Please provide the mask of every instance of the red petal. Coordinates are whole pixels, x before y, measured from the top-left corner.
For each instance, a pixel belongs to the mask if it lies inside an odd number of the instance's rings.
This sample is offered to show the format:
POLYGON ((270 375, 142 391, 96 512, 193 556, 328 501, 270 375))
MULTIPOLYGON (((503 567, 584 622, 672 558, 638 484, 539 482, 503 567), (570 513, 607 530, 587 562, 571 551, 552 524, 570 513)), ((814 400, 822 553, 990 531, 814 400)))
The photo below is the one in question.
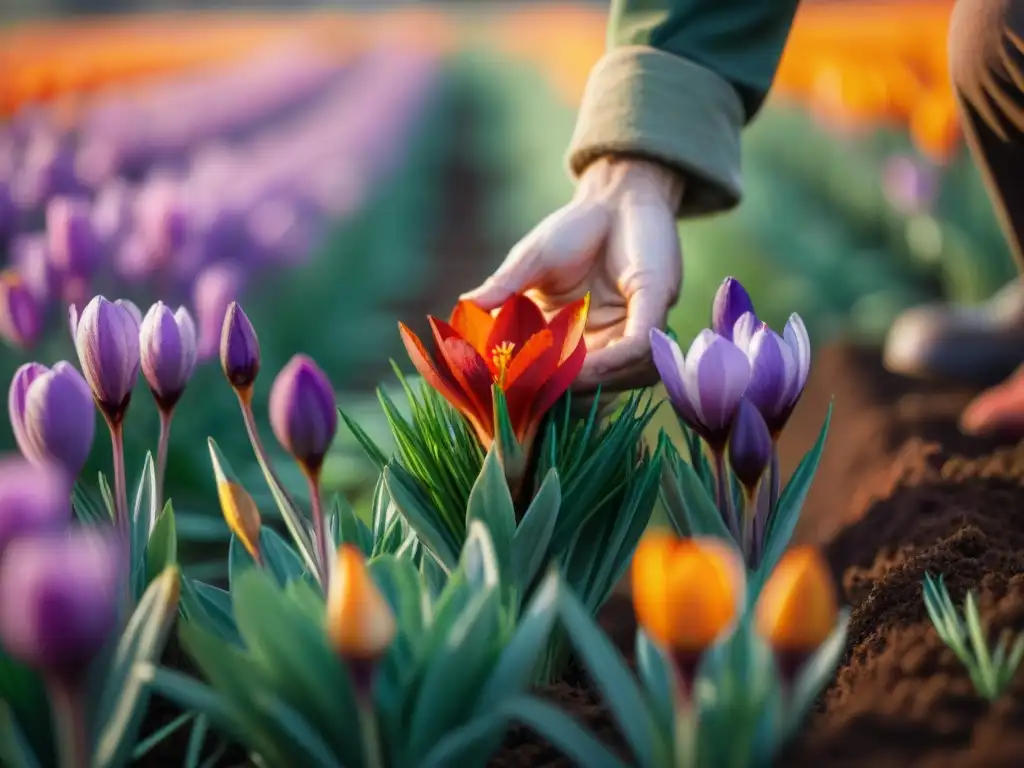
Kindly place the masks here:
POLYGON ((474 303, 464 300, 458 302, 451 315, 450 324, 454 331, 471 344, 486 360, 490 355, 491 349, 487 347, 487 342, 495 321, 494 317, 474 303))
POLYGON ((578 376, 583 366, 586 355, 586 344, 582 340, 570 355, 544 383, 535 397, 532 412, 535 418, 542 417, 569 388, 578 376))
POLYGON ((506 373, 505 390, 510 420, 518 437, 525 429, 525 421, 533 411, 532 405, 539 391, 554 372, 557 364, 557 351, 552 345, 553 340, 550 331, 544 330, 530 338, 514 357, 506 373))
POLYGON ((583 338, 588 316, 590 301, 589 292, 585 297, 566 306, 553 318, 549 326, 554 336, 555 344, 560 348, 559 359, 559 365, 563 364, 576 350, 583 338))
POLYGON ((437 367, 432 357, 418 337, 404 324, 399 323, 400 333, 411 361, 418 372, 425 380, 458 410, 463 411, 471 408, 471 402, 461 391, 458 382, 452 375, 443 361, 443 367, 437 367))
POLYGON ((529 298, 517 294, 506 301, 497 314, 485 347, 488 352, 504 342, 511 342, 517 349, 526 343, 534 335, 547 328, 547 324, 541 311, 529 298))
POLYGON ((492 392, 493 378, 489 369, 483 359, 467 341, 458 337, 450 337, 445 339, 441 347, 441 354, 447 363, 452 374, 473 405, 470 409, 464 409, 468 416, 474 417, 483 425, 489 428, 489 433, 493 436, 493 401, 492 392))

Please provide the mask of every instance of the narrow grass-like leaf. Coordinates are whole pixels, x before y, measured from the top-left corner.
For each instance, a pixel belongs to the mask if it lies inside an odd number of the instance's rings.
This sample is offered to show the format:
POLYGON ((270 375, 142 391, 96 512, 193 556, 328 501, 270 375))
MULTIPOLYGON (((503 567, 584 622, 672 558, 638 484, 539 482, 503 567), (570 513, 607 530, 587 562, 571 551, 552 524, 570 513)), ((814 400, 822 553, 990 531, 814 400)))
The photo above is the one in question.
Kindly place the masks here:
POLYGON ((482 470, 474 485, 469 497, 466 516, 467 531, 475 520, 479 520, 488 529, 501 573, 510 576, 512 543, 516 530, 515 509, 502 463, 496 448, 492 448, 485 458, 482 470))
POLYGON ((526 592, 550 558, 550 543, 560 510, 561 500, 561 489, 557 471, 552 468, 546 473, 544 480, 515 531, 512 539, 511 556, 511 568, 508 575, 516 580, 522 593, 526 592))
POLYGON ((150 534, 146 547, 147 584, 151 582, 169 566, 177 564, 177 536, 174 513, 172 503, 168 499, 150 534))

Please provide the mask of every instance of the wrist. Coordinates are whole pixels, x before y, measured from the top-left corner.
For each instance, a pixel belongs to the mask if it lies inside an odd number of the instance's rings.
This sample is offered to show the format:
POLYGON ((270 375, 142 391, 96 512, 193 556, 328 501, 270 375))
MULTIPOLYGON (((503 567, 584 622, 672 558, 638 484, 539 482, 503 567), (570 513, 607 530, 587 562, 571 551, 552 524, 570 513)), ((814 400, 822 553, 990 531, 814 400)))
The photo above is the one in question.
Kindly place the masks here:
POLYGON ((627 197, 639 203, 647 202, 664 204, 673 212, 679 209, 685 190, 685 177, 673 168, 660 163, 636 157, 610 154, 596 159, 586 167, 581 175, 577 195, 606 200, 627 197))

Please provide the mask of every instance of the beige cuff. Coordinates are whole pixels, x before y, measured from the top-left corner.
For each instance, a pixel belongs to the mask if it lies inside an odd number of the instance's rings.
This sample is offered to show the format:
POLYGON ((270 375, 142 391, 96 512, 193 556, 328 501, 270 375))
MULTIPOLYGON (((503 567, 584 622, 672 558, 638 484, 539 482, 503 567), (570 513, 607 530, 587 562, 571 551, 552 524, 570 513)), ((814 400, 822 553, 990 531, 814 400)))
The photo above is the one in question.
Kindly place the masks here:
POLYGON ((686 176, 686 186, 679 212, 680 218, 716 212, 735 207, 741 198, 740 135, 745 119, 742 103, 732 86, 710 70, 678 57, 647 46, 630 46, 613 49, 598 62, 589 77, 568 155, 569 170, 575 179, 596 158, 610 154, 631 155, 666 164, 686 176))

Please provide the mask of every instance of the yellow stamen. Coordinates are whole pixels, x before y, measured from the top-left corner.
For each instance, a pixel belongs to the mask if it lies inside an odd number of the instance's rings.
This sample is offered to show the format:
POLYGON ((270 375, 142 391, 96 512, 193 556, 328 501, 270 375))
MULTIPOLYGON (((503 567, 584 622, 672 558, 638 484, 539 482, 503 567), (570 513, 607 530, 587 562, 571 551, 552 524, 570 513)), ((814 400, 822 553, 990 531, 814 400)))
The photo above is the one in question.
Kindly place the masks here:
POLYGON ((494 366, 498 369, 497 378, 497 382, 500 387, 504 388, 508 367, 511 361, 515 344, 507 341, 496 346, 492 352, 492 359, 494 366))

